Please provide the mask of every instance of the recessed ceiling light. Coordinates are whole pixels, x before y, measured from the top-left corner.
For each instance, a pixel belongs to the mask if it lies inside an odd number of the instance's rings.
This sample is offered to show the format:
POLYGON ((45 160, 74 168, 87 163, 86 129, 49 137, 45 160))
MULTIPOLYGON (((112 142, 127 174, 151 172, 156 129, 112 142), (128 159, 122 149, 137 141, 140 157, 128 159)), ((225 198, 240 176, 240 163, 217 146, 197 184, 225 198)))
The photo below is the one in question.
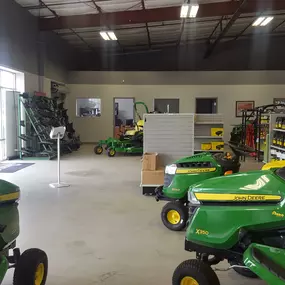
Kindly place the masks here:
POLYGON ((265 26, 271 22, 274 18, 275 17, 268 17, 259 25, 261 26, 265 26))
POLYGON ((113 40, 117 40, 117 38, 114 32, 112 31, 108 31, 110 32, 107 32, 110 39, 113 40))
POLYGON ((110 40, 110 39, 106 32, 100 32, 101 37, 105 40, 110 40))
POLYGON ((193 5, 189 4, 184 4, 181 6, 180 17, 183 18, 188 18, 186 17, 194 18, 196 17, 199 9, 199 5, 197 4, 193 5))

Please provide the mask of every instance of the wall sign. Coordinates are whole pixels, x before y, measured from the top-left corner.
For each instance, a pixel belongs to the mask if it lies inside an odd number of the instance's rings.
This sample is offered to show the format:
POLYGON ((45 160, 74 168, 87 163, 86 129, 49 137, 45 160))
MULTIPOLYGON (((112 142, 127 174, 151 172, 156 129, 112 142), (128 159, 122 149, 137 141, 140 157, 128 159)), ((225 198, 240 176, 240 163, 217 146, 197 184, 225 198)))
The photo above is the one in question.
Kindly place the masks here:
POLYGON ((242 117, 242 110, 249 110, 254 108, 254 101, 236 101, 236 117, 242 117))

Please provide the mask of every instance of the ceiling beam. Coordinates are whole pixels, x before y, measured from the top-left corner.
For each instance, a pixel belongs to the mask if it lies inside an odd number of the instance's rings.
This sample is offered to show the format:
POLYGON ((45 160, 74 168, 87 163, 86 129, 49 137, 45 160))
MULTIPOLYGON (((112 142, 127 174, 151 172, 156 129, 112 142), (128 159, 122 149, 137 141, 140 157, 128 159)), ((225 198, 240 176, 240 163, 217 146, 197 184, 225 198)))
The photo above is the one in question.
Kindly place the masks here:
POLYGON ((248 0, 239 0, 241 1, 237 2, 239 5, 238 9, 235 12, 224 28, 215 40, 214 42, 209 44, 205 54, 203 58, 207 58, 211 55, 215 48, 218 44, 223 38, 230 29, 235 22, 239 17, 245 10, 248 0))
MULTIPOLYGON (((121 25, 134 24, 150 22, 158 22, 180 20, 180 6, 176 7, 171 7, 151 9, 116 12, 108 13, 83 15, 67 16, 56 18, 40 18, 40 26, 41 30, 54 30, 58 29, 81 28, 114 25, 112 26, 121 25)), ((196 18, 211 17, 219 17, 227 15, 233 15, 240 6, 240 1, 229 1, 227 2, 221 2, 200 4, 199 10, 196 18)), ((247 6, 243 9, 243 13, 251 13, 269 11, 274 11, 285 10, 285 1, 281 0, 248 0, 247 6)))
MULTIPOLYGON (((148 24, 146 21, 145 24, 148 40, 148 45, 151 50, 151 41, 149 29, 148 24)), ((146 10, 145 5, 145 4, 144 0, 141 0, 141 4, 144 12, 146 10)))

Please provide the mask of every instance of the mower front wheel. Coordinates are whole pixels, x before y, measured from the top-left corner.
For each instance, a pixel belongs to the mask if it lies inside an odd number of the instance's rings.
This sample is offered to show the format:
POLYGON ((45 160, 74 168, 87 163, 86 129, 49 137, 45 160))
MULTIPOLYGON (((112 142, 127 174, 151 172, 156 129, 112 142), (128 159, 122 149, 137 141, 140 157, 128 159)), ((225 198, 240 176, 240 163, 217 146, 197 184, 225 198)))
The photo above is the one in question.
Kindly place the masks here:
POLYGON ((108 150, 108 156, 110 157, 114 157, 116 154, 116 150, 111 148, 109 149, 108 150))
POLYGON ((13 285, 44 285, 46 282, 48 270, 48 260, 47 256, 45 252, 41 250, 36 248, 32 248, 25 251, 20 257, 16 264, 14 274, 13 285))
POLYGON ((183 230, 186 226, 186 225, 188 218, 188 212, 187 208, 184 204, 184 203, 180 202, 176 201, 178 202, 170 202, 165 205, 162 210, 161 214, 161 218, 164 225, 169 229, 173 231, 179 231, 183 230))
POLYGON ((95 146, 94 149, 95 154, 99 155, 103 153, 103 147, 101 146, 95 146))
POLYGON ((181 263, 175 270, 173 274, 172 281, 172 285, 190 285, 188 284, 195 285, 220 285, 219 279, 218 278, 216 274, 210 266, 203 262, 195 259, 196 260, 187 260, 181 263))

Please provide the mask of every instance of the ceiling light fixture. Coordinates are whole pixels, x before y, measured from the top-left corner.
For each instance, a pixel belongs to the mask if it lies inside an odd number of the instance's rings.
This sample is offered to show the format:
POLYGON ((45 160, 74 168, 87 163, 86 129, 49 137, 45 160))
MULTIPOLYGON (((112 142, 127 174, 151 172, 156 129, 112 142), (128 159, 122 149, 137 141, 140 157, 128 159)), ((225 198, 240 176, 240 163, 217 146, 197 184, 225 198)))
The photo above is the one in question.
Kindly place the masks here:
POLYGON ((112 31, 108 31, 110 32, 107 32, 109 37, 110 37, 111 40, 115 40, 116 42, 117 38, 114 32, 112 31))
POLYGON ((116 41, 117 39, 117 38, 114 32, 112 31, 101 31, 100 33, 101 37, 105 40, 109 40, 116 41))
POLYGON ((191 9, 190 7, 190 12, 189 17, 191 18, 195 18, 197 15, 199 9, 199 5, 197 4, 195 5, 190 5, 191 9))
POLYGON ((199 5, 197 4, 193 5, 189 4, 184 4, 181 6, 180 17, 181 18, 187 18, 187 17, 191 18, 195 18, 197 15, 199 9, 199 5))
POLYGON ((274 18, 275 17, 260 17, 256 19, 252 25, 253 26, 265 26, 271 22, 274 18))
POLYGON ((106 32, 100 32, 101 37, 105 40, 110 40, 110 39, 106 32))
POLYGON ((259 25, 261 26, 265 26, 271 22, 274 18, 275 17, 268 17, 259 25))
POLYGON ((188 4, 183 4, 181 7, 180 18, 186 18, 188 14, 189 6, 188 4))

